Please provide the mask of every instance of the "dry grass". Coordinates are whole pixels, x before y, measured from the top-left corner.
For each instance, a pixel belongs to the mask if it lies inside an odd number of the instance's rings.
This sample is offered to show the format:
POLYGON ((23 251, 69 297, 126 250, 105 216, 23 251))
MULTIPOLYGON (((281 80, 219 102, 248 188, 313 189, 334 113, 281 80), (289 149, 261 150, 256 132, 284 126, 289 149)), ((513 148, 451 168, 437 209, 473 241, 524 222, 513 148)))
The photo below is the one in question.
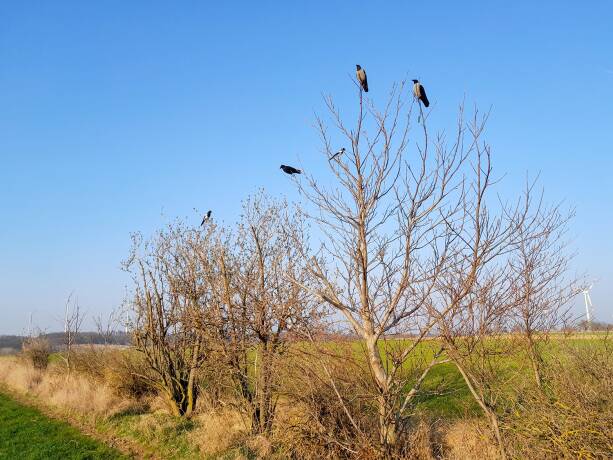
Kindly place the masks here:
POLYGON ((407 437, 407 444, 411 446, 410 450, 405 454, 406 460, 434 460, 436 457, 434 453, 435 447, 434 433, 431 425, 424 420, 422 420, 410 431, 407 437))
POLYGON ((42 371, 34 368, 31 364, 25 362, 15 357, 7 357, 0 360, 0 381, 11 389, 23 393, 29 393, 34 391, 42 381, 43 375, 42 371))
POLYGON ((202 453, 206 455, 213 455, 221 453, 231 448, 240 444, 246 439, 249 429, 245 420, 238 411, 231 409, 221 409, 208 413, 195 416, 196 426, 189 434, 189 441, 195 444, 202 453))
POLYGON ((0 381, 16 392, 34 396, 47 405, 82 414, 90 414, 107 417, 126 409, 126 404, 130 404, 125 399, 115 395, 111 389, 78 374, 67 376, 57 369, 52 367, 46 372, 35 368, 32 364, 13 358, 5 358, 0 361, 0 381))
MULTIPOLYGON (((183 437, 186 444, 196 447, 203 456, 216 458, 234 450, 234 458, 241 458, 241 450, 256 458, 283 458, 283 452, 296 458, 325 458, 325 450, 318 449, 320 439, 293 438, 287 436, 296 434, 292 430, 275 434, 271 439, 250 436, 249 423, 239 411, 228 407, 197 415, 191 420, 189 429, 177 434, 177 421, 163 412, 165 406, 152 400, 149 407, 149 413, 139 417, 134 428, 143 439, 157 442, 172 439, 176 436, 183 437)), ((35 369, 32 365, 16 358, 5 358, 0 360, 0 381, 14 391, 35 396, 43 403, 80 414, 92 414, 104 417, 126 411, 126 404, 131 404, 108 387, 87 376, 77 374, 67 377, 52 367, 46 372, 35 369)), ((412 448, 401 457, 408 460, 429 460, 439 457, 441 449, 446 459, 496 459, 496 448, 487 435, 488 430, 476 421, 461 421, 436 432, 423 420, 411 430, 406 441, 412 448)), ((371 449, 361 448, 359 458, 374 458, 371 449)), ((288 414, 294 410, 291 418, 294 422, 298 409, 282 406, 288 414)))
POLYGON ((460 420, 441 429, 441 435, 444 453, 444 458, 450 460, 495 460, 500 458, 497 446, 491 435, 489 428, 484 424, 482 420, 474 419, 476 420, 460 420))

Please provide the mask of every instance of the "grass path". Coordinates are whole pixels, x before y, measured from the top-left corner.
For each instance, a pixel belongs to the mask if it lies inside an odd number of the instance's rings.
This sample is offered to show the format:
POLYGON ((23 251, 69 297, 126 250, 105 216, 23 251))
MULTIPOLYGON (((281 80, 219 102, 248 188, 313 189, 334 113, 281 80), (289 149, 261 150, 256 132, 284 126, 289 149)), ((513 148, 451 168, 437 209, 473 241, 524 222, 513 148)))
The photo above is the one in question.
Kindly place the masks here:
POLYGON ((4 394, 0 393, 0 459, 91 459, 120 459, 127 458, 118 451, 106 446, 98 441, 84 435, 67 423, 49 418, 36 409, 17 402, 4 394))

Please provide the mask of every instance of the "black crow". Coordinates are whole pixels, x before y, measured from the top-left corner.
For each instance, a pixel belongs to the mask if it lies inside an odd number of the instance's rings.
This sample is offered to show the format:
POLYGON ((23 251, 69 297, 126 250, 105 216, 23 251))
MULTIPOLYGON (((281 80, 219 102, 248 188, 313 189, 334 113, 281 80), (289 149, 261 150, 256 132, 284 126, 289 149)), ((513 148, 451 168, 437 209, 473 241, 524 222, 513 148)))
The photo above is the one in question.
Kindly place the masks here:
POLYGON ((356 75, 362 89, 366 92, 368 92, 368 85, 366 73, 361 67, 360 65, 356 65, 356 75))
POLYGON ((337 157, 337 156, 342 155, 344 154, 346 149, 344 147, 330 157, 330 161, 337 157))
POLYGON ((414 79, 415 80, 412 80, 414 84, 413 89, 414 96, 423 103, 423 104, 426 108, 429 107, 429 101, 426 94, 424 87, 420 83, 418 80, 414 79))
POLYGON ((301 170, 295 168, 291 166, 283 165, 281 165, 280 168, 281 169, 287 174, 291 175, 296 174, 301 174, 301 170))
POLYGON ((203 217, 201 224, 202 227, 210 218, 212 213, 212 212, 210 209, 203 217))

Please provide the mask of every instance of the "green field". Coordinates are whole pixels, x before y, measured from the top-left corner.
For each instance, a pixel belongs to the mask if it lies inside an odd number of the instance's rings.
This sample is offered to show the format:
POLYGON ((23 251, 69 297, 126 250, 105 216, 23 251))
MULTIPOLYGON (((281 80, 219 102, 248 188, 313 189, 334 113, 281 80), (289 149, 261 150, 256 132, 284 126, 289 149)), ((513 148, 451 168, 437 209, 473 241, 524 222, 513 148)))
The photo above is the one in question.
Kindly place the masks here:
POLYGON ((4 394, 0 393, 0 459, 116 459, 127 458, 119 452, 108 447, 103 444, 84 435, 66 423, 48 418, 36 409, 18 403, 4 394))
MULTIPOLYGON (((425 379, 416 398, 416 409, 432 418, 438 418, 451 420, 466 417, 482 417, 482 411, 471 394, 455 364, 449 362, 434 366, 425 379)), ((554 357, 560 360, 565 354, 565 347, 572 347, 576 349, 594 347, 604 347, 606 342, 610 339, 606 333, 594 333, 574 335, 570 339, 561 334, 551 334, 550 340, 539 344, 544 361, 548 361, 554 357)), ((508 350, 493 359, 498 370, 503 375, 523 375, 529 379, 533 378, 529 367, 524 361, 526 357, 522 345, 516 343, 512 345, 510 340, 518 340, 515 336, 501 336, 492 340, 490 346, 508 350)), ((440 342, 436 340, 424 340, 415 349, 411 356, 401 367, 409 372, 413 369, 417 369, 419 374, 421 370, 433 357, 434 352, 440 348, 440 342)), ((364 372, 366 372, 367 361, 361 341, 335 343, 323 347, 342 355, 351 354, 356 359, 364 363, 364 372)), ((409 339, 392 339, 379 342, 383 363, 389 366, 389 355, 409 347, 413 342, 409 339)), ((408 392, 412 387, 414 380, 409 378, 405 387, 408 392)), ((443 352, 441 359, 447 358, 443 352)))

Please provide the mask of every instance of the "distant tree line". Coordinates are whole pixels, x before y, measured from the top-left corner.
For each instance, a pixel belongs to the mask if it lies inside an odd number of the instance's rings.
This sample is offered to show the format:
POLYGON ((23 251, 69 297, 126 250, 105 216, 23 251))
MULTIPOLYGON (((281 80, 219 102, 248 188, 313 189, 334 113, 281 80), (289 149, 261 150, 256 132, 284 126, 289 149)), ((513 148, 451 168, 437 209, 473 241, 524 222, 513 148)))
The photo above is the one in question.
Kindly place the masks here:
MULTIPOLYGON (((96 345, 109 344, 126 346, 131 344, 131 336, 122 331, 114 331, 111 335, 107 335, 97 332, 79 332, 75 337, 74 344, 79 345, 92 344, 96 345)), ((23 344, 28 336, 14 335, 0 335, 0 349, 4 348, 16 350, 21 350, 23 344)), ((54 332, 50 333, 41 333, 39 336, 48 340, 51 346, 55 349, 60 349, 64 346, 65 338, 64 332, 54 332)))

